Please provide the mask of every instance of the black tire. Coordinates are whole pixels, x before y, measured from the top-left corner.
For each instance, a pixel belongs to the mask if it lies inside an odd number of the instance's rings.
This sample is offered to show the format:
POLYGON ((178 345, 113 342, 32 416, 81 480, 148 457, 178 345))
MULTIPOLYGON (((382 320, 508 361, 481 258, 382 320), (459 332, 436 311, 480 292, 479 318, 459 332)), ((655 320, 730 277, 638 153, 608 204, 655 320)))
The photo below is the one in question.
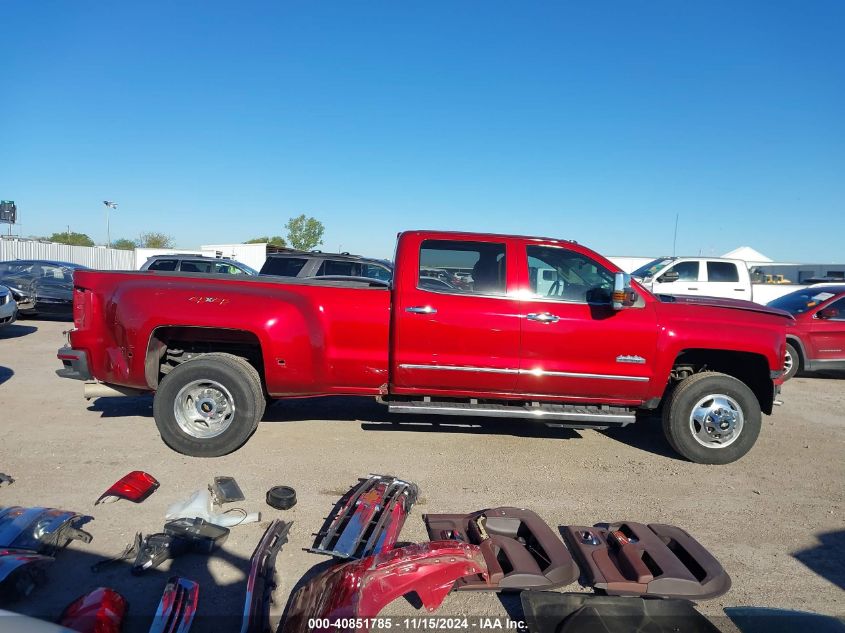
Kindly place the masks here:
POLYGON ((679 383, 669 395, 663 411, 662 422, 664 434, 672 448, 692 462, 703 464, 726 464, 736 461, 750 451, 759 436, 762 420, 762 415, 759 401, 749 387, 734 377, 715 372, 703 372, 689 377, 679 383), (694 408, 707 396, 716 394, 727 396, 737 404, 742 415, 743 425, 735 440, 723 447, 715 443, 706 446, 697 440, 691 426, 691 418, 694 408))
POLYGON ((791 366, 784 376, 785 381, 790 379, 796 375, 801 371, 802 358, 798 349, 791 343, 787 343, 786 348, 786 354, 791 360, 791 366))
POLYGON ((211 353, 201 355, 180 364, 164 376, 155 395, 153 407, 155 421, 163 441, 174 450, 180 453, 196 457, 216 457, 230 453, 238 449, 250 438, 264 414, 265 400, 260 377, 255 368, 243 358, 223 353, 211 353), (174 408, 177 394, 193 381, 211 380, 224 387, 232 397, 235 411, 226 429, 217 436, 203 438, 195 436, 185 431, 178 422, 174 408))

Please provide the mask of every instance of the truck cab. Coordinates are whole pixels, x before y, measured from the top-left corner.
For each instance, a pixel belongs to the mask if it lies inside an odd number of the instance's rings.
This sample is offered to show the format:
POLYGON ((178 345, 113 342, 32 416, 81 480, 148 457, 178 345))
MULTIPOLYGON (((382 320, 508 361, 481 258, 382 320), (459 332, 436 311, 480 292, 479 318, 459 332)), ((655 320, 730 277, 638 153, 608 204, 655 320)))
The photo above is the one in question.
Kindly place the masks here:
POLYGON ((708 296, 747 300, 752 300, 752 286, 747 266, 744 261, 720 258, 682 257, 667 257, 657 259, 631 273, 645 287, 655 294, 708 296))

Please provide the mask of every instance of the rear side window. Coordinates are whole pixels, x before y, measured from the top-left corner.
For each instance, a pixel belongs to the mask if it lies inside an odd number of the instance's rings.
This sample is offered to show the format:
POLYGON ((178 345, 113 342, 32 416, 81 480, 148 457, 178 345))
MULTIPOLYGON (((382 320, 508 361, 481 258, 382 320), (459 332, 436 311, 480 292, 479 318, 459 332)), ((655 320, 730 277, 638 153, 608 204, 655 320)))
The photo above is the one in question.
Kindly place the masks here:
POLYGON ((424 240, 421 246, 418 279, 418 288, 463 294, 488 295, 504 295, 506 290, 506 270, 505 245, 500 243, 442 240, 424 240))
POLYGON ((214 262, 210 262, 198 260, 182 260, 180 270, 183 272, 190 272, 209 273, 213 272, 214 262))
POLYGON ((699 277, 699 262, 691 261, 686 262, 681 262, 673 266, 670 270, 677 272, 679 275, 679 281, 698 281, 699 277))
POLYGON ((360 265, 356 262, 345 260, 333 260, 327 259, 322 262, 316 276, 361 276, 360 265))
POLYGON ((739 282, 739 276, 737 268, 735 264, 726 262, 707 262, 708 282, 739 282))
POLYGON ((174 259, 161 259, 153 262, 148 268, 148 270, 171 271, 175 271, 176 269, 177 261, 174 259))
POLYGON ((272 275, 290 277, 296 277, 305 265, 307 261, 307 258, 270 257, 265 262, 259 274, 268 275, 272 275))

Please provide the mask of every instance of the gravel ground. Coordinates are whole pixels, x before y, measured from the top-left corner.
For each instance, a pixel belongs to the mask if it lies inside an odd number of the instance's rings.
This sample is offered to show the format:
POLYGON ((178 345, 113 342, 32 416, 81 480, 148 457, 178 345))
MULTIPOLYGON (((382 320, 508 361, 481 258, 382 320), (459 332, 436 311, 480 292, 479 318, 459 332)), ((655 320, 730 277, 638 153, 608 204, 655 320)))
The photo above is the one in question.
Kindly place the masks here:
MULTIPOLYGON (((79 511, 95 518, 87 527, 95 538, 89 545, 73 543, 48 570, 48 582, 8 609, 53 619, 72 598, 99 585, 113 586, 129 599, 133 616, 126 631, 146 631, 167 577, 177 572, 201 583, 199 616, 193 630, 236 629, 237 623, 221 627, 221 618, 241 613, 249 558, 270 518, 294 520, 289 542, 279 556, 275 613, 281 613, 292 588, 326 559, 303 551, 337 499, 361 476, 373 472, 394 474, 418 483, 422 493, 402 532, 403 541, 426 541, 422 512, 464 512, 503 504, 532 508, 553 526, 620 520, 672 523, 687 529, 720 560, 733 579, 733 589, 723 597, 700 603, 701 611, 717 617, 725 606, 748 605, 808 610, 829 615, 845 615, 845 524, 842 505, 845 494, 845 376, 798 377, 784 386, 784 405, 767 418, 756 448, 740 462, 726 466, 701 466, 677 459, 663 440, 656 421, 610 432, 554 429, 532 423, 449 419, 435 429, 425 418, 389 416, 369 399, 317 399, 276 403, 247 445, 232 456, 204 460, 181 456, 164 446, 154 426, 151 398, 105 398, 87 403, 81 396, 81 383, 57 378, 55 352, 69 323, 50 321, 23 321, 0 332, 0 384, 2 432, 0 470, 17 478, 13 485, 0 488, 0 505, 50 506, 79 511), (95 575, 88 570, 93 561, 118 554, 137 532, 161 531, 166 506, 207 485, 215 475, 234 475, 246 495, 245 510, 262 512, 262 523, 234 527, 223 551, 213 556, 187 555, 141 577, 132 577, 125 565, 95 575), (137 469, 149 471, 162 483, 158 491, 139 506, 125 501, 94 507, 96 498, 124 473, 137 469), (280 483, 296 487, 299 501, 293 510, 281 513, 263 504, 265 490, 280 483)), ((450 593, 438 615, 521 616, 514 596, 450 593)), ((397 615, 421 615, 408 600, 398 599, 384 612, 397 615)))

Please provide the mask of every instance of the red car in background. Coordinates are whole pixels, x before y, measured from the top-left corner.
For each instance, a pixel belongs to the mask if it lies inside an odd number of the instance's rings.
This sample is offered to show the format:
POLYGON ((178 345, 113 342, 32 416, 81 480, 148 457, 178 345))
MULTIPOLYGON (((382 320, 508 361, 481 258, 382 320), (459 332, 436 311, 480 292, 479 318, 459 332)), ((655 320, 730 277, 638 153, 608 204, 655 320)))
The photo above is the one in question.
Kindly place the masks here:
POLYGON ((769 306, 790 312, 796 320, 787 325, 787 349, 785 361, 785 378, 789 379, 801 371, 836 370, 845 370, 845 283, 841 284, 823 284, 801 289, 770 302, 769 306))

